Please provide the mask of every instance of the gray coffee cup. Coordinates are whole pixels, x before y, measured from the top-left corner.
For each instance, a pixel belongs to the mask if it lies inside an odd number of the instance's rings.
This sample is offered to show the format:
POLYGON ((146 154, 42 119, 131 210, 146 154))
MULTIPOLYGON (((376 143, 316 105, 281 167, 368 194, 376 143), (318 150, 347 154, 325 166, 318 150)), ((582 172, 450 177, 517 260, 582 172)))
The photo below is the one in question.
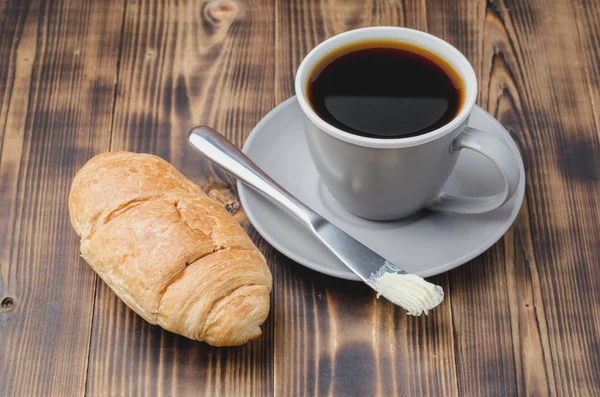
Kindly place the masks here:
POLYGON ((472 214, 491 211, 501 206, 512 197, 518 186, 520 177, 518 161, 508 147, 500 140, 489 133, 468 126, 469 117, 474 106, 477 94, 477 83, 475 74, 467 59, 454 47, 439 38, 423 32, 410 29, 394 27, 371 27, 346 32, 328 39, 313 49, 302 62, 297 72, 295 86, 297 98, 304 115, 304 129, 311 156, 322 181, 331 194, 342 206, 355 215, 372 220, 393 220, 408 216, 422 209, 438 210, 472 214), (433 131, 418 136, 392 139, 381 139, 361 136, 348 133, 327 123, 316 114, 307 100, 307 82, 314 67, 335 50, 353 43, 374 40, 395 40, 422 48, 442 58, 458 73, 465 87, 465 100, 456 117, 447 124, 433 131), (481 153, 496 165, 504 177, 504 185, 499 187, 500 192, 492 196, 480 197, 455 196, 445 193, 442 187, 452 171, 462 149, 469 149, 481 153))

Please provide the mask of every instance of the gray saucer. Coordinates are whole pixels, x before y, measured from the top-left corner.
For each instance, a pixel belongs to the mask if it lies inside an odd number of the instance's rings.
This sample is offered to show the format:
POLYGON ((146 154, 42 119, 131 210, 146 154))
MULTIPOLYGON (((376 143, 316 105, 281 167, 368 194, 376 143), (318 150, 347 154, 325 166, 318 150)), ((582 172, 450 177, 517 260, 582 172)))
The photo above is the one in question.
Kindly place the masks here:
MULTIPOLYGON (((340 207, 321 183, 310 157, 303 132, 301 111, 294 96, 268 113, 252 131, 243 148, 245 153, 279 183, 307 205, 380 255, 408 271, 425 277, 435 275, 457 267, 482 253, 502 237, 517 216, 524 197, 525 183, 523 164, 515 144, 506 130, 490 115, 478 106, 474 108, 469 125, 494 134, 505 140, 519 159, 521 182, 513 198, 499 209, 485 214, 469 215, 441 212, 423 212, 406 219, 390 222, 375 222, 356 217, 340 207)), ((268 242, 285 255, 299 263, 319 272, 344 279, 359 280, 356 276, 349 270, 315 238, 291 217, 248 187, 238 182, 240 199, 251 223, 268 242)), ((463 150, 457 164, 445 187, 446 192, 473 196, 494 194, 499 191, 503 183, 501 174, 489 160, 474 152, 463 150)))

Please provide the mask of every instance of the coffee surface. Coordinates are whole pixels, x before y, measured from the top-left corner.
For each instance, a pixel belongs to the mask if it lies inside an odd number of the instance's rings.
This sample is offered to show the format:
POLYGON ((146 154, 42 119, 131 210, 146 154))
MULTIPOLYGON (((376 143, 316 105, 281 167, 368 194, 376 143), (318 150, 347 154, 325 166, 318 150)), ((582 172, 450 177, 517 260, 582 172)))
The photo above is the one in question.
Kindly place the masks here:
POLYGON ((347 47, 327 57, 312 71, 307 88, 309 101, 315 112, 328 123, 346 132, 366 137, 390 139, 416 136, 430 132, 446 124, 456 116, 462 104, 464 90, 456 72, 435 55, 414 47, 373 42, 366 49, 364 43, 359 48, 347 47))

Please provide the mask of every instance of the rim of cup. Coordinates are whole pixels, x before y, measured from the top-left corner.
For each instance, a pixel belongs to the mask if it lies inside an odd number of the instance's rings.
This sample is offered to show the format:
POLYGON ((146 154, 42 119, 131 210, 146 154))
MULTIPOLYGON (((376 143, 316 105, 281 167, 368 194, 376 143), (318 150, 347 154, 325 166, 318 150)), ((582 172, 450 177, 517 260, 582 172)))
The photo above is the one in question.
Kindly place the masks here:
POLYGON ((417 146, 440 138, 453 131, 467 119, 475 103, 477 95, 477 80, 472 66, 463 54, 452 45, 437 37, 422 31, 406 28, 386 26, 382 27, 370 27, 357 29, 345 32, 325 40, 308 53, 299 66, 295 80, 295 90, 300 107, 309 120, 320 129, 335 138, 358 146, 387 149, 417 146), (448 63, 459 75, 464 85, 465 92, 464 99, 459 112, 451 121, 437 129, 418 136, 394 139, 365 137, 349 133, 331 125, 319 117, 308 102, 306 96, 307 80, 316 65, 336 49, 349 44, 382 39, 409 44, 422 48, 438 56, 448 63))

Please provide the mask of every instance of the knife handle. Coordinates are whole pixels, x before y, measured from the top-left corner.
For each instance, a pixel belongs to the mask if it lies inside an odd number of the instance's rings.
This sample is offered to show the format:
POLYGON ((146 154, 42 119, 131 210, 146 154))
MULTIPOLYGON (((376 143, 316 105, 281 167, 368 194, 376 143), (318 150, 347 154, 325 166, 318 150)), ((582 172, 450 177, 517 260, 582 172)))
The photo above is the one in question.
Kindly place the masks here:
POLYGON ((276 182, 226 138, 210 127, 200 126, 192 129, 188 136, 188 141, 194 148, 213 162, 232 174, 238 179, 260 193, 266 198, 300 220, 304 225, 311 229, 321 217, 301 202, 276 182))

